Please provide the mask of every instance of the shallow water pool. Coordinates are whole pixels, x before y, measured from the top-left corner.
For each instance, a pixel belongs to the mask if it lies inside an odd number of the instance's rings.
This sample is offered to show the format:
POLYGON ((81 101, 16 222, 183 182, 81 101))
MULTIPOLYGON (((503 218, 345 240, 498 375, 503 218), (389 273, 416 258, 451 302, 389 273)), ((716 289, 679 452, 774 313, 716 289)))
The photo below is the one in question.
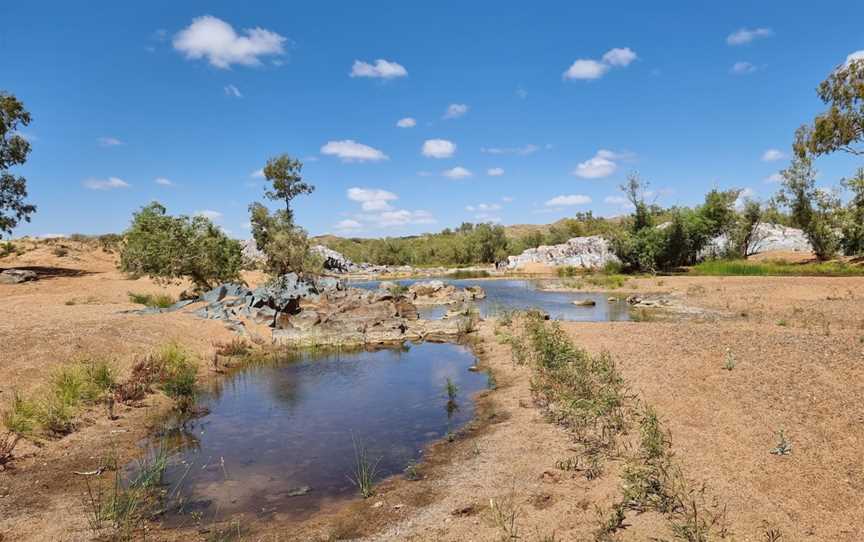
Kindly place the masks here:
POLYGON ((355 466, 355 441, 363 441, 371 458, 378 459, 378 479, 401 472, 420 457, 423 446, 458 429, 473 417, 473 394, 487 387, 487 375, 467 370, 476 360, 468 348, 459 345, 423 343, 403 348, 335 355, 297 354, 297 360, 277 360, 244 370, 224 379, 203 395, 198 405, 210 412, 193 420, 175 420, 173 429, 153 438, 149 446, 166 445, 173 453, 164 482, 178 494, 166 519, 168 524, 177 524, 199 516, 205 521, 219 520, 241 512, 259 515, 283 514, 291 516, 307 516, 328 501, 356 496, 359 492, 348 478, 355 466), (446 384, 448 377, 458 388, 455 403, 448 406, 446 384))

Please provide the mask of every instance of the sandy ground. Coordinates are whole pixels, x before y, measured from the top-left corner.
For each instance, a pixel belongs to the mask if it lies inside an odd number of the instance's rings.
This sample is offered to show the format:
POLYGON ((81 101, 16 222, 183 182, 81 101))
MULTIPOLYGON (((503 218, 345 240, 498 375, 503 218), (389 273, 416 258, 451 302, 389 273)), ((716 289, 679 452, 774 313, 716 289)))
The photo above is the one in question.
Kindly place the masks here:
MULTIPOLYGON (((783 541, 856 541, 864 539, 864 432, 864 278, 767 278, 663 277, 630 280, 623 292, 664 291, 712 312, 712 316, 643 322, 565 323, 566 332, 589 351, 610 351, 632 388, 657 409, 672 438, 674 455, 689 479, 706 485, 706 491, 725 506, 734 541, 763 541, 766 528, 780 529, 783 541), (794 448, 789 456, 770 455, 782 428, 794 448), (736 359, 734 370, 722 369, 728 352, 736 359)), ((454 442, 437 443, 429 450, 421 481, 389 480, 371 498, 336 506, 303 523, 250 521, 245 528, 247 540, 321 540, 360 537, 376 540, 501 541, 502 529, 490 509, 490 498, 499 510, 513 511, 521 540, 591 540, 598 518, 595 506, 606 507, 620 495, 620 465, 611 460, 599 478, 590 480, 555 469, 556 462, 574 456, 572 440, 564 430, 547 422, 531 401, 529 369, 512 364, 508 347, 497 343, 488 324, 481 329, 481 364, 494 371, 499 388, 478 398, 478 423, 454 442)), ((0 287, 0 405, 7 401, 12 389, 33 390, 56 365, 83 353, 109 355, 126 371, 137 355, 174 338, 206 359, 215 341, 231 338, 221 325, 178 314, 147 317, 119 314, 130 307, 127 291, 160 291, 161 287, 145 279, 129 281, 113 269, 113 256, 99 252, 56 257, 45 247, 13 259, 0 260, 0 267, 39 266, 55 269, 37 283, 0 287)), ((102 412, 89 412, 76 433, 38 448, 26 443, 10 471, 0 472, 0 540, 89 540, 83 505, 83 482, 70 472, 92 468, 101 450, 114 444, 125 457, 134 457, 136 440, 146 432, 149 419, 166 408, 159 395, 148 398, 145 407, 123 410, 118 421, 109 421, 102 412)), ((671 539, 665 521, 654 513, 629 513, 619 540, 671 539)), ((206 540, 209 533, 154 531, 148 540, 206 540)))

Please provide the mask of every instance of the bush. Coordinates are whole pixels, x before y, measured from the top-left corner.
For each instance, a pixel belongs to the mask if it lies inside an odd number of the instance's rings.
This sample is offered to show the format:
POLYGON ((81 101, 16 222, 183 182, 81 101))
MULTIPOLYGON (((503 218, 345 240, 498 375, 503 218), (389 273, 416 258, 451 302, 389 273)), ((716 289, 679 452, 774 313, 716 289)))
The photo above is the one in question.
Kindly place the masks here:
POLYGON ((852 197, 847 207, 843 221, 841 242, 845 255, 856 256, 864 254, 864 168, 859 168, 852 179, 844 179, 843 185, 852 192, 852 197))
POLYGON ((188 277, 198 290, 207 290, 219 283, 238 279, 241 262, 241 243, 229 238, 207 218, 199 216, 192 217, 182 216, 174 217, 167 215, 165 207, 155 202, 135 213, 131 227, 125 232, 125 242, 120 253, 120 267, 122 271, 134 274, 146 274, 158 280, 167 280, 188 277))
POLYGON ((271 214, 269 210, 260 203, 253 203, 250 207, 252 233, 258 249, 264 253, 266 259, 265 264, 265 271, 274 276, 279 276, 292 272, 300 274, 320 274, 323 270, 323 263, 320 257, 310 251, 310 245, 307 234, 303 229, 293 224, 289 215, 284 209, 271 214))
POLYGON ((148 307, 157 308, 167 308, 175 303, 175 299, 170 294, 150 294, 129 292, 128 295, 131 302, 144 305, 148 307))

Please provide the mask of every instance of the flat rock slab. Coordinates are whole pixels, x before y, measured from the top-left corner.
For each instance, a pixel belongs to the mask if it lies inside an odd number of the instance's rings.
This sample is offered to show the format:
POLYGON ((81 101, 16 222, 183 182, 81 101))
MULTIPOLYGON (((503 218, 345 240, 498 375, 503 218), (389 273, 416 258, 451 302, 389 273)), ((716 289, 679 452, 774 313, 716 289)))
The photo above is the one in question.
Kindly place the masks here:
POLYGON ((25 282, 37 280, 39 276, 35 272, 27 270, 17 269, 7 269, 0 273, 0 284, 17 284, 25 282))

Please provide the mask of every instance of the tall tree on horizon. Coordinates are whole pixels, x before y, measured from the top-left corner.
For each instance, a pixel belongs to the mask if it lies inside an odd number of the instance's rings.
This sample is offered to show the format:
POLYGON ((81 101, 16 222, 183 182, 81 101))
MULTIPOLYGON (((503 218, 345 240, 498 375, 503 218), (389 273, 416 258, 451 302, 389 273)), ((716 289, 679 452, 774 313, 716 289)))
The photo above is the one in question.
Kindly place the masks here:
POLYGON ((266 179, 272 183, 272 189, 268 189, 265 193, 265 197, 274 201, 284 201, 286 217, 289 222, 293 223, 293 212, 291 208, 291 202, 297 196, 303 194, 311 194, 316 187, 304 181, 301 174, 303 165, 301 161, 290 157, 287 153, 277 157, 269 159, 263 169, 263 173, 266 179))
POLYGON ((27 126, 31 121, 31 116, 22 103, 14 96, 4 91, 0 91, 0 238, 4 234, 11 234, 12 230, 23 220, 29 222, 31 214, 36 211, 36 206, 24 202, 27 196, 26 181, 24 177, 14 175, 8 171, 10 167, 24 164, 31 149, 30 143, 17 131, 20 126, 27 126))

